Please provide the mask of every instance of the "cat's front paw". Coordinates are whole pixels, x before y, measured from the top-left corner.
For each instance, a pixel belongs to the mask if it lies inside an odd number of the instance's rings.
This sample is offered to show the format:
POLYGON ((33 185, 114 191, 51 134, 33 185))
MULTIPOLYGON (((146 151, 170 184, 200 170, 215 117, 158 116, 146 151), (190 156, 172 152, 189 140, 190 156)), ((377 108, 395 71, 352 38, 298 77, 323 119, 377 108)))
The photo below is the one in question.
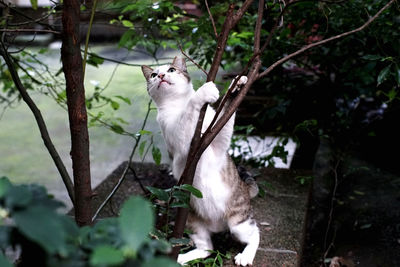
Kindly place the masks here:
POLYGON ((199 88, 197 92, 201 102, 206 103, 214 103, 218 100, 219 96, 219 91, 216 86, 213 82, 207 82, 199 88))
POLYGON ((235 259, 235 265, 240 266, 251 266, 253 261, 253 257, 250 256, 245 253, 240 253, 236 255, 234 259, 235 259))
MULTIPOLYGON (((247 83, 248 79, 246 76, 241 76, 236 85, 232 91, 233 92, 239 91, 243 86, 247 83)), ((234 79, 231 83, 230 88, 234 82, 234 79)), ((235 80, 237 77, 236 75, 236 77, 235 80)))

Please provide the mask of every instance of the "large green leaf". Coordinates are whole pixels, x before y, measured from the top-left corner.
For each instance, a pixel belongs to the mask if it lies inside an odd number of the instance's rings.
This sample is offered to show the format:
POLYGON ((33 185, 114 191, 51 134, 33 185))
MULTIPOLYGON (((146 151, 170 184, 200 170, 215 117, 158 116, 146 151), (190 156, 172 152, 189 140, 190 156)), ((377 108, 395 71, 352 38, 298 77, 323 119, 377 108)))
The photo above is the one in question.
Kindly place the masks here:
POLYGON ((11 267, 13 266, 7 259, 1 251, 0 254, 0 266, 3 267, 11 267))
POLYGON ((153 146, 152 151, 153 160, 155 161, 156 165, 160 165, 161 161, 161 156, 162 158, 161 152, 159 148, 155 146, 153 146))
POLYGON ((123 239, 129 247, 131 249, 135 252, 137 252, 140 246, 146 241, 147 241, 149 232, 152 230, 154 221, 153 211, 149 202, 138 196, 133 196, 126 201, 122 207, 120 217, 118 218, 122 236, 123 239))
POLYGON ((11 185, 10 181, 5 177, 1 177, 0 180, 0 198, 1 198, 6 194, 9 189, 11 185))
POLYGON ((377 84, 379 85, 385 81, 388 77, 390 73, 391 64, 387 66, 383 69, 381 71, 378 76, 377 80, 377 84))
POLYGON ((96 247, 90 258, 90 265, 92 266, 113 265, 118 265, 124 262, 124 256, 122 251, 117 249, 110 246, 103 245, 103 246, 96 247))
POLYGON ((23 207, 27 206, 32 201, 33 197, 32 193, 25 184, 20 186, 12 186, 8 191, 6 195, 5 203, 8 208, 23 207))
POLYGON ((199 198, 203 198, 203 196, 200 190, 199 190, 191 185, 187 184, 183 184, 182 186, 181 184, 181 188, 187 191, 188 191, 194 195, 195 197, 199 198))
POLYGON ((42 246, 50 254, 64 251, 66 234, 58 214, 42 206, 30 206, 29 208, 19 211, 13 213, 14 220, 19 230, 28 238, 42 246))

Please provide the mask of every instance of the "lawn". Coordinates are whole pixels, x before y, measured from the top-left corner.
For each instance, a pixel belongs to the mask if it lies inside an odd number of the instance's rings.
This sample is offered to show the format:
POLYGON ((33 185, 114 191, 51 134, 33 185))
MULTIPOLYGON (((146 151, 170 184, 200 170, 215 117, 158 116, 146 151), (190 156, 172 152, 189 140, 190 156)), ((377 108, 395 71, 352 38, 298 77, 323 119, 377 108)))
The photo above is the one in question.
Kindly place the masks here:
MULTIPOLYGON (((7 176, 15 183, 37 183, 45 185, 51 193, 57 197, 65 200, 65 190, 54 164, 43 144, 39 131, 33 116, 25 103, 21 102, 13 108, 6 109, 0 121, 0 176, 7 176)), ((135 132, 139 130, 146 112, 149 99, 145 86, 145 80, 139 67, 134 67, 106 62, 97 68, 89 65, 86 70, 85 85, 87 97, 91 96, 96 85, 103 87, 107 84, 111 76, 114 76, 108 87, 104 90, 104 94, 120 104, 118 110, 114 110, 110 104, 108 104, 90 112, 94 113, 103 112, 105 118, 122 118, 127 124, 121 124, 127 132, 135 132), (126 103, 116 96, 121 96, 128 99, 131 104, 126 103)), ((90 140, 91 167, 93 187, 100 182, 123 161, 127 160, 134 143, 133 137, 119 135, 104 127, 94 126, 89 128, 90 140)), ((69 172, 72 172, 70 156, 69 157, 70 141, 67 112, 50 97, 35 91, 29 91, 38 106, 46 122, 51 137, 57 149, 69 172)), ((154 143, 163 150, 163 143, 155 120, 156 112, 152 110, 146 129, 154 133, 154 143)), ((57 49, 41 55, 52 71, 56 72, 60 67, 59 50, 57 49)), ((96 47, 95 51, 101 54, 103 47, 96 47)), ((149 64, 149 60, 141 60, 138 64, 149 64)), ((140 160, 138 155, 135 160, 140 160)), ((34 51, 39 49, 33 47, 34 51)))

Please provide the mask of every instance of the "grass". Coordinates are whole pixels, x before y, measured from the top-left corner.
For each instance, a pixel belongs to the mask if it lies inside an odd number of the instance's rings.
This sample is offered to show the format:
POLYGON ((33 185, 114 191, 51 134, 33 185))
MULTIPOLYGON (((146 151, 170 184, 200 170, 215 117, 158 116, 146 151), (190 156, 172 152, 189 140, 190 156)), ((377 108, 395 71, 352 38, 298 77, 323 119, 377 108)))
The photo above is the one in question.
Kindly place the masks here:
MULTIPOLYGON (((64 187, 52 160, 43 144, 34 116, 23 101, 15 107, 7 109, 0 121, 0 176, 6 176, 16 183, 38 183, 46 186, 52 194, 63 196, 64 187)), ((140 68, 121 65, 116 68, 116 64, 105 63, 98 68, 88 66, 86 71, 85 86, 88 97, 94 92, 93 80, 101 86, 106 85, 115 69, 112 81, 104 93, 108 97, 122 96, 128 98, 131 102, 131 106, 116 98, 120 103, 120 109, 114 110, 109 104, 91 112, 103 112, 107 118, 120 117, 129 124, 124 126, 127 131, 137 131, 142 123, 149 99, 145 86, 145 82, 140 68)), ((88 130, 90 135, 91 163, 93 185, 97 184, 122 162, 127 159, 133 144, 133 138, 116 134, 103 127, 92 127, 88 130)), ((67 112, 52 99, 44 94, 34 91, 30 91, 31 96, 35 100, 46 122, 51 138, 72 177, 71 161, 69 156, 70 140, 67 112)), ((44 60, 55 73, 60 67, 58 51, 50 50, 44 60)), ((162 141, 158 133, 159 129, 155 121, 156 112, 151 112, 147 129, 157 134, 155 142, 161 147, 162 141)))
MULTIPOLYGON (((22 102, 12 108, 7 109, 0 120, 0 176, 6 176, 15 183, 36 183, 45 185, 51 194, 64 201, 70 206, 65 189, 57 170, 42 141, 36 122, 26 103, 22 102)), ((99 112, 104 112, 102 119, 111 119, 120 118, 128 123, 122 125, 126 131, 135 133, 139 130, 145 116, 149 99, 145 85, 145 80, 140 68, 105 62, 97 68, 89 65, 86 67, 85 82, 85 88, 87 97, 91 96, 95 90, 95 85, 102 87, 109 83, 108 87, 102 93, 120 104, 118 110, 114 110, 110 104, 89 111, 95 114, 99 112), (131 104, 127 104, 116 96, 121 96, 129 100, 131 104)), ((104 127, 95 126, 89 128, 92 183, 93 188, 98 184, 120 164, 127 160, 134 144, 134 138, 117 134, 104 127)), ((53 142, 69 172, 72 178, 72 169, 70 155, 70 136, 67 112, 50 97, 37 91, 29 91, 31 96, 38 106, 45 120, 53 142)), ((161 149, 163 162, 168 158, 156 119, 156 111, 151 111, 146 130, 152 131, 154 135, 154 144, 161 149)), ((41 55, 41 59, 54 74, 61 68, 59 49, 52 49, 41 55)), ((193 66, 188 69, 192 75, 196 87, 205 80, 201 72, 193 66)), ((113 50, 116 46, 95 46, 92 51, 100 54, 106 50, 113 50)), ((155 62, 141 59, 132 63, 143 64, 150 64, 155 62)), ((29 48, 34 52, 38 52, 40 48, 29 48)), ((142 160, 137 154, 133 160, 142 160)), ((147 162, 152 160, 151 155, 147 157, 147 162)))

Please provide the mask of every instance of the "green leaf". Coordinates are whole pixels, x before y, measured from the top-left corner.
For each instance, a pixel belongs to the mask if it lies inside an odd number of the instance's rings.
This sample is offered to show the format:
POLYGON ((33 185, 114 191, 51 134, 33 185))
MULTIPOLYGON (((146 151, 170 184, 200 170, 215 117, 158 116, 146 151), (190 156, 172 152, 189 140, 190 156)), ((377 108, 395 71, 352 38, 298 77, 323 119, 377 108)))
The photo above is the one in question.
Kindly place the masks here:
POLYGON ((390 73, 391 64, 387 66, 383 69, 382 70, 379 74, 377 80, 377 84, 378 86, 384 82, 388 77, 388 76, 390 73))
POLYGON ((126 131, 119 125, 114 123, 115 124, 111 125, 111 130, 118 134, 122 134, 126 131))
POLYGON ((146 186, 147 189, 158 199, 164 201, 168 201, 169 199, 169 194, 165 191, 162 189, 157 188, 149 186, 146 186))
POLYGON ((130 28, 132 28, 134 25, 131 21, 127 20, 123 20, 121 21, 123 25, 124 26, 130 28))
POLYGON ((102 245, 103 246, 96 247, 90 257, 90 265, 92 266, 107 265, 118 265, 123 263, 124 261, 124 256, 122 251, 117 249, 110 246, 102 245))
POLYGON ((161 161, 161 156, 162 158, 161 152, 159 148, 155 146, 153 146, 152 151, 153 160, 155 161, 156 165, 160 165, 161 161))
POLYGON ((37 243, 41 246, 50 254, 63 251, 65 248, 65 236, 66 238, 65 230, 63 229, 61 221, 56 213, 51 210, 42 206, 30 206, 25 210, 14 212, 13 217, 16 224, 20 231, 28 238, 37 243))
POLYGON ((150 135, 153 133, 151 131, 145 130, 140 130, 138 133, 141 135, 150 135))
POLYGON ((104 60, 104 59, 100 57, 96 54, 94 53, 90 53, 88 58, 86 62, 91 65, 97 67, 102 64, 103 64, 104 60))
POLYGON ((139 153, 140 157, 143 157, 144 153, 144 150, 146 146, 147 141, 145 140, 141 142, 139 146, 139 153))
POLYGON ((7 192, 11 186, 11 183, 7 177, 1 177, 0 180, 0 198, 2 198, 7 192))
POLYGON ((14 186, 9 189, 6 195, 5 203, 8 208, 23 207, 24 207, 31 203, 33 197, 27 186, 21 185, 19 186, 14 186))
POLYGON ((38 6, 38 0, 30 0, 32 7, 34 10, 37 10, 38 6))
POLYGON ((129 247, 131 249, 136 253, 141 245, 148 240, 148 233, 152 230, 154 221, 153 211, 149 202, 138 196, 133 196, 126 201, 123 205, 121 210, 121 214, 118 220, 120 226, 122 238, 129 247))
POLYGON ((362 57, 362 59, 374 61, 379 60, 383 57, 379 55, 366 55, 362 57))
POLYGON ((180 265, 176 262, 171 260, 171 259, 163 257, 156 257, 158 258, 153 258, 148 261, 145 262, 140 266, 145 267, 179 267, 182 265, 180 265))
POLYGON ((111 106, 114 110, 118 110, 120 108, 120 104, 118 102, 114 101, 111 100, 110 102, 111 106))
POLYGON ((116 96, 116 98, 118 98, 125 102, 126 103, 130 105, 131 105, 131 102, 129 98, 121 96, 116 96))
POLYGON ((199 198, 203 198, 203 196, 200 190, 199 190, 191 185, 187 184, 184 184, 180 186, 183 190, 189 191, 191 193, 196 197, 199 198))
POLYGON ((395 79, 398 85, 400 85, 400 69, 397 65, 396 68, 394 75, 395 77, 395 79))

